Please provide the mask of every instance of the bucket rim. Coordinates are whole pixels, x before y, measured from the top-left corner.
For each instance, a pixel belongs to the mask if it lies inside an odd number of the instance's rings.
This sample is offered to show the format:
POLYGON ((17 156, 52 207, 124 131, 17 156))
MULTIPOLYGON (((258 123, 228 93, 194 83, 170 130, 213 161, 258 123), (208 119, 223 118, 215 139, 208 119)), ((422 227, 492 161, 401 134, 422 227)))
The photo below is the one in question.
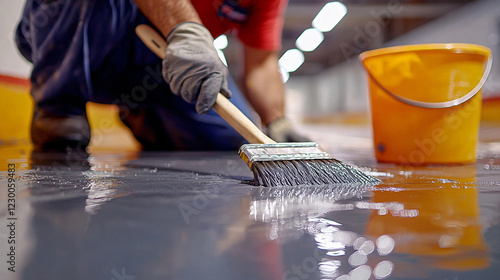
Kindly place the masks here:
POLYGON ((487 47, 481 45, 465 43, 434 43, 432 44, 422 44, 404 45, 381 48, 372 50, 366 51, 360 54, 359 57, 361 61, 365 60, 367 58, 384 55, 391 54, 409 52, 421 51, 436 50, 440 50, 449 51, 455 53, 464 53, 484 55, 486 58, 491 55, 491 50, 487 47))
POLYGON ((438 109, 447 108, 459 105, 467 101, 476 95, 482 88, 491 72, 493 59, 491 50, 488 48, 480 45, 460 43, 452 43, 448 44, 432 44, 410 45, 399 46, 383 48, 365 52, 359 55, 359 57, 369 76, 376 85, 390 96, 406 104, 418 107, 432 109, 438 109), (408 52, 423 51, 426 50, 442 50, 449 51, 452 53, 463 53, 483 55, 486 62, 483 75, 478 84, 467 94, 457 99, 443 102, 427 102, 410 99, 399 95, 392 92, 386 88, 374 77, 369 69, 366 65, 365 59, 391 54, 408 52))

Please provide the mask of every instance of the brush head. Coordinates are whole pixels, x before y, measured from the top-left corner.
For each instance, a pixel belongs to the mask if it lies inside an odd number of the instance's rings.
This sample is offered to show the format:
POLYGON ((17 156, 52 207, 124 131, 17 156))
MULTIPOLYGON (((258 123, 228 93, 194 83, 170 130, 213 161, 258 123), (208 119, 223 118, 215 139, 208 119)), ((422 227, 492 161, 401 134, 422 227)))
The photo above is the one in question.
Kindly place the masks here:
POLYGON ((372 184, 380 182, 378 179, 374 178, 351 166, 337 160, 327 153, 322 150, 319 145, 313 142, 306 142, 302 143, 253 144, 246 144, 241 147, 239 153, 240 156, 254 173, 254 185, 269 186, 321 185, 347 183, 361 183, 372 184))

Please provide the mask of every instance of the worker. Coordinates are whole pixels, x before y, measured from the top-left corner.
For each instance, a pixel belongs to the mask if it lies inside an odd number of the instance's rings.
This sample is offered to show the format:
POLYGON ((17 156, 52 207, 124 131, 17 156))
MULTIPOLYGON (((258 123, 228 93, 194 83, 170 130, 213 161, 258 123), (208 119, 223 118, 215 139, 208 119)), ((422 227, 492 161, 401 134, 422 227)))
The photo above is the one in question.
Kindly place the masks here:
POLYGON ((281 43, 281 34, 286 0, 81 0, 77 1, 47 0, 28 0, 16 32, 16 43, 23 56, 33 64, 31 75, 31 91, 35 104, 31 133, 35 150, 76 148, 85 149, 90 141, 90 130, 86 113, 87 101, 119 105, 120 118, 146 150, 223 150, 236 149, 244 142, 243 138, 212 110, 218 91, 228 98, 248 116, 250 111, 242 95, 228 73, 228 69, 221 61, 213 45, 213 38, 225 33, 234 32, 243 44, 243 63, 242 91, 249 103, 258 114, 270 137, 279 142, 303 141, 308 139, 298 133, 284 116, 284 88, 278 68, 278 53, 281 43), (135 27, 141 24, 153 25, 166 39, 168 45, 165 60, 161 60, 150 51, 135 34, 135 27))

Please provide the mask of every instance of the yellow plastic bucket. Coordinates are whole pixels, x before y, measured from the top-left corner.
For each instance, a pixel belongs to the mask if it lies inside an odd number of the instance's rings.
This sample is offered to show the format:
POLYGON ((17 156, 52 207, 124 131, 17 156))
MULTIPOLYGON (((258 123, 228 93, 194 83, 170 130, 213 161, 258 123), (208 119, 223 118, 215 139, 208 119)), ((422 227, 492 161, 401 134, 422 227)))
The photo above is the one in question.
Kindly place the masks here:
POLYGON ((466 163, 475 161, 476 144, 478 135, 481 105, 481 90, 491 70, 492 62, 491 50, 483 46, 468 44, 427 44, 392 47, 368 51, 361 54, 360 58, 368 74, 375 155, 378 161, 415 165, 438 163, 466 163))

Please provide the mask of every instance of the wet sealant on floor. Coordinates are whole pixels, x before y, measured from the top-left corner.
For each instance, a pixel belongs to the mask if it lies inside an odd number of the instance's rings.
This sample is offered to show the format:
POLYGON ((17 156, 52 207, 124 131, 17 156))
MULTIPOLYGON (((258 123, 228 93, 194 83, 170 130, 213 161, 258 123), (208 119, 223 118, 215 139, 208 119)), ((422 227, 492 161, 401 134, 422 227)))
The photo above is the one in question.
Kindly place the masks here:
POLYGON ((375 163, 368 149, 361 148, 337 153, 343 161, 361 166, 362 170, 384 182, 376 186, 358 185, 306 186, 266 188, 252 186, 253 174, 235 152, 221 152, 95 153, 83 158, 76 155, 34 154, 20 147, 1 147, 1 185, 0 270, 1 279, 231 279, 460 279, 499 279, 500 271, 500 150, 496 143, 482 143, 477 163, 466 165, 414 167, 375 163))

